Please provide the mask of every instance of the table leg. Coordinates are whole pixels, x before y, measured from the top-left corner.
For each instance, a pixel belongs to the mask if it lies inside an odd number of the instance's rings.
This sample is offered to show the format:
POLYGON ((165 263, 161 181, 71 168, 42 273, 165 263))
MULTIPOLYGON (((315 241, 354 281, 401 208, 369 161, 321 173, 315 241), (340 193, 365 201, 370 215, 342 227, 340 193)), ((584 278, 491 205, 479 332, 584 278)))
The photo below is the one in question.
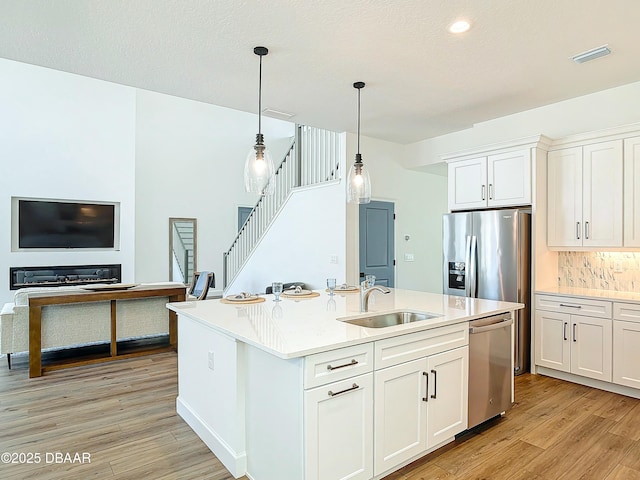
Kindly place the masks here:
POLYGON ((111 300, 110 303, 111 312, 110 310, 111 324, 111 343, 110 352, 112 357, 117 356, 117 327, 116 329, 117 321, 117 307, 116 300, 111 300))
POLYGON ((42 376, 41 353, 41 343, 42 331, 41 326, 42 320, 42 307, 29 307, 29 377, 32 378, 42 376))

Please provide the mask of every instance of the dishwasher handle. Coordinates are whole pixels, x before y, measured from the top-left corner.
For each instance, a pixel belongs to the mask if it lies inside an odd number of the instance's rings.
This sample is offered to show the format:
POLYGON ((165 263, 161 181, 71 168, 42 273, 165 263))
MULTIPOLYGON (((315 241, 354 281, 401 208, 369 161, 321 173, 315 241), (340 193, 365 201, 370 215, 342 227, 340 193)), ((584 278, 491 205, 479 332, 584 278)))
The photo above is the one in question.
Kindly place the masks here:
POLYGON ((494 330, 503 328, 509 326, 513 324, 513 318, 508 318, 499 322, 483 326, 472 326, 468 329, 470 334, 476 334, 494 330))

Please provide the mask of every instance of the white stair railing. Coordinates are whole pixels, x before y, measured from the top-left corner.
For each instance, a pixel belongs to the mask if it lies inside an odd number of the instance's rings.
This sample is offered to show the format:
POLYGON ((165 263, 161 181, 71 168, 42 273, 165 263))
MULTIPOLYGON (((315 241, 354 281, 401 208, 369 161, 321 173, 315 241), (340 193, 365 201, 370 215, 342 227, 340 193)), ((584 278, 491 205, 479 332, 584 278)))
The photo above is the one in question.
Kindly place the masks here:
POLYGON ((338 133, 307 126, 297 125, 296 136, 280 165, 277 167, 274 179, 274 194, 261 196, 235 237, 230 247, 223 255, 223 288, 227 288, 240 272, 255 247, 266 231, 293 188, 318 184, 340 178, 340 137, 338 133))

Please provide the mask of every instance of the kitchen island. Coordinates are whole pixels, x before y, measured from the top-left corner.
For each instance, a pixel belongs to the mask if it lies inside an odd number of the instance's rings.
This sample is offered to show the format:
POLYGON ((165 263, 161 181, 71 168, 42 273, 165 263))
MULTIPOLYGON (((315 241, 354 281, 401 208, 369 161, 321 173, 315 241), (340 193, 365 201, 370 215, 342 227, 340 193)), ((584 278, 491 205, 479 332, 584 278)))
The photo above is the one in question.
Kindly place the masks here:
POLYGON ((236 478, 246 474, 255 480, 286 479, 380 478, 447 443, 467 427, 468 321, 524 307, 520 304, 393 289, 389 295, 374 292, 368 313, 360 313, 359 293, 328 294, 322 291, 315 299, 284 299, 276 304, 270 294, 263 303, 229 305, 217 300, 168 304, 168 308, 178 314, 178 412, 236 478), (364 328, 341 320, 399 311, 436 314, 435 318, 383 328, 364 328))

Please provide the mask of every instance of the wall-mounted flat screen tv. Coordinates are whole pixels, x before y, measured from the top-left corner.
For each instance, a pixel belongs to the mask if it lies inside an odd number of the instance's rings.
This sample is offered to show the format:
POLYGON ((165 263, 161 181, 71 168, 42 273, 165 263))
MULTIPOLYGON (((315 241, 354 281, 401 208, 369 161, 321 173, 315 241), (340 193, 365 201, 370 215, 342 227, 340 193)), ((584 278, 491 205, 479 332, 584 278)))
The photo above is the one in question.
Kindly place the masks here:
POLYGON ((31 200, 20 200, 18 202, 18 248, 114 248, 116 215, 114 204, 85 203, 31 200))

